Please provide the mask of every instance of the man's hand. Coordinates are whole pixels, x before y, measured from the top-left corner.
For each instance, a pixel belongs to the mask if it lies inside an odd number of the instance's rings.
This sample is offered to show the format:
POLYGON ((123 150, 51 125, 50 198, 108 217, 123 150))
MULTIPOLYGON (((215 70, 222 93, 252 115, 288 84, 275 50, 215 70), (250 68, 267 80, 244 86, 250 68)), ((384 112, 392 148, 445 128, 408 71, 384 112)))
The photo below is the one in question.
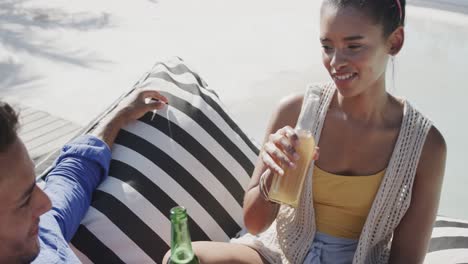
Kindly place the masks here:
POLYGON ((121 128, 130 122, 136 120, 141 117, 147 112, 161 109, 168 104, 168 99, 155 90, 146 89, 144 90, 135 90, 132 95, 120 102, 114 110, 101 120, 96 129, 91 133, 102 140, 111 148, 118 133, 121 128))

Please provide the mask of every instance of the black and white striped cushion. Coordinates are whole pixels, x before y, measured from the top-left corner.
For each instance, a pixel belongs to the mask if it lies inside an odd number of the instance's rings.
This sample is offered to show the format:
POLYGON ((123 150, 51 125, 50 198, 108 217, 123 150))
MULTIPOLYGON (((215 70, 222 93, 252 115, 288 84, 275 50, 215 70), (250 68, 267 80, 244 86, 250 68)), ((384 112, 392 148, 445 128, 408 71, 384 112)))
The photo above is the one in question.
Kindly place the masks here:
POLYGON ((426 256, 425 263, 431 264, 440 263, 446 264, 459 263, 468 263, 468 221, 464 220, 460 220, 439 216, 435 223, 427 255, 426 256))
POLYGON ((243 225, 242 216, 242 206, 244 191, 248 184, 258 153, 258 149, 227 114, 215 93, 207 88, 202 79, 185 65, 180 59, 175 58, 164 63, 157 63, 138 86, 156 88, 169 99, 170 105, 165 109, 157 112, 153 121, 150 113, 126 127, 120 132, 113 148, 112 159, 109 175, 94 193, 91 206, 72 242, 78 255, 83 262, 105 263, 149 263, 160 262, 170 245, 170 231, 169 210, 176 205, 184 205, 189 212, 192 240, 204 240, 227 241, 239 231, 243 225))

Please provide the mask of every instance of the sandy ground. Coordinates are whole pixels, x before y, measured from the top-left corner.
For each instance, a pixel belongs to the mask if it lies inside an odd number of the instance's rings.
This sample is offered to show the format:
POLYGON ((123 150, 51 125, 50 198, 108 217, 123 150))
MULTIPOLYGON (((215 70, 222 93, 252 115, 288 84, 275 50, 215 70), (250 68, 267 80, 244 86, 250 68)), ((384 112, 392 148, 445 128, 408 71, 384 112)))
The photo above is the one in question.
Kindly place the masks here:
MULTIPOLYGON (((297 0, 293 3, 275 0, 235 1, 203 0, 137 0, 133 1, 111 0, 92 1, 38 0, 0 0, 0 95, 8 100, 15 100, 84 125, 125 91, 158 59, 178 55, 198 70, 212 88, 217 90, 228 109, 243 128, 254 138, 261 141, 270 114, 281 97, 294 92, 301 92, 308 82, 329 80, 321 64, 318 37, 318 1, 297 0)), ((408 10, 407 37, 405 48, 396 61, 395 82, 390 81, 390 91, 408 98, 418 108, 432 119, 445 136, 449 147, 449 157, 440 213, 450 216, 468 218, 468 209, 459 205, 468 202, 466 168, 464 159, 468 145, 466 134, 468 128, 467 119, 465 78, 468 73, 468 15, 411 6, 408 10)))

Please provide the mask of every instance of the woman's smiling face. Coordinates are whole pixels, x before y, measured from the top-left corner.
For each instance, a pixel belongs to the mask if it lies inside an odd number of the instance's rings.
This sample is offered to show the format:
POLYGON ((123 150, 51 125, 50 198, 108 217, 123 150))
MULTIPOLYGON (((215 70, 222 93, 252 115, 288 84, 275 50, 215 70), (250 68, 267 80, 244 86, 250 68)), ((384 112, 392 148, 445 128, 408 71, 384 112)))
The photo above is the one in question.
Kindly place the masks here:
POLYGON ((370 18, 363 11, 351 6, 343 7, 339 7, 325 2, 322 7, 321 11, 320 28, 320 39, 322 46, 322 55, 323 63, 336 85, 341 94, 346 97, 356 96, 364 92, 368 89, 385 81, 385 73, 390 51, 389 38, 384 37, 382 26, 376 23, 370 18))

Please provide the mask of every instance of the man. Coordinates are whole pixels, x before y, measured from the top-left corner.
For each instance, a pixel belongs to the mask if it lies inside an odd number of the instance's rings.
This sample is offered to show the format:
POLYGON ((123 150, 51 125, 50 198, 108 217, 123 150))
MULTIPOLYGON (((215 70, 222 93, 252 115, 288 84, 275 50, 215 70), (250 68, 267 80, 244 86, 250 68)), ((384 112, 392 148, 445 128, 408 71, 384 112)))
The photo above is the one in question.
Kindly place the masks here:
POLYGON ((0 102, 0 263, 79 263, 78 259, 68 245, 79 225, 90 204, 92 192, 107 174, 111 157, 110 149, 120 129, 130 121, 138 119, 147 112, 163 108, 167 103, 167 99, 154 90, 134 91, 133 96, 124 101, 101 122, 91 135, 80 136, 63 147, 62 152, 56 161, 54 169, 49 173, 43 191, 35 184, 34 166, 23 143, 17 134, 18 121, 17 114, 8 104, 0 102), (157 99, 148 103, 148 99, 157 99))

